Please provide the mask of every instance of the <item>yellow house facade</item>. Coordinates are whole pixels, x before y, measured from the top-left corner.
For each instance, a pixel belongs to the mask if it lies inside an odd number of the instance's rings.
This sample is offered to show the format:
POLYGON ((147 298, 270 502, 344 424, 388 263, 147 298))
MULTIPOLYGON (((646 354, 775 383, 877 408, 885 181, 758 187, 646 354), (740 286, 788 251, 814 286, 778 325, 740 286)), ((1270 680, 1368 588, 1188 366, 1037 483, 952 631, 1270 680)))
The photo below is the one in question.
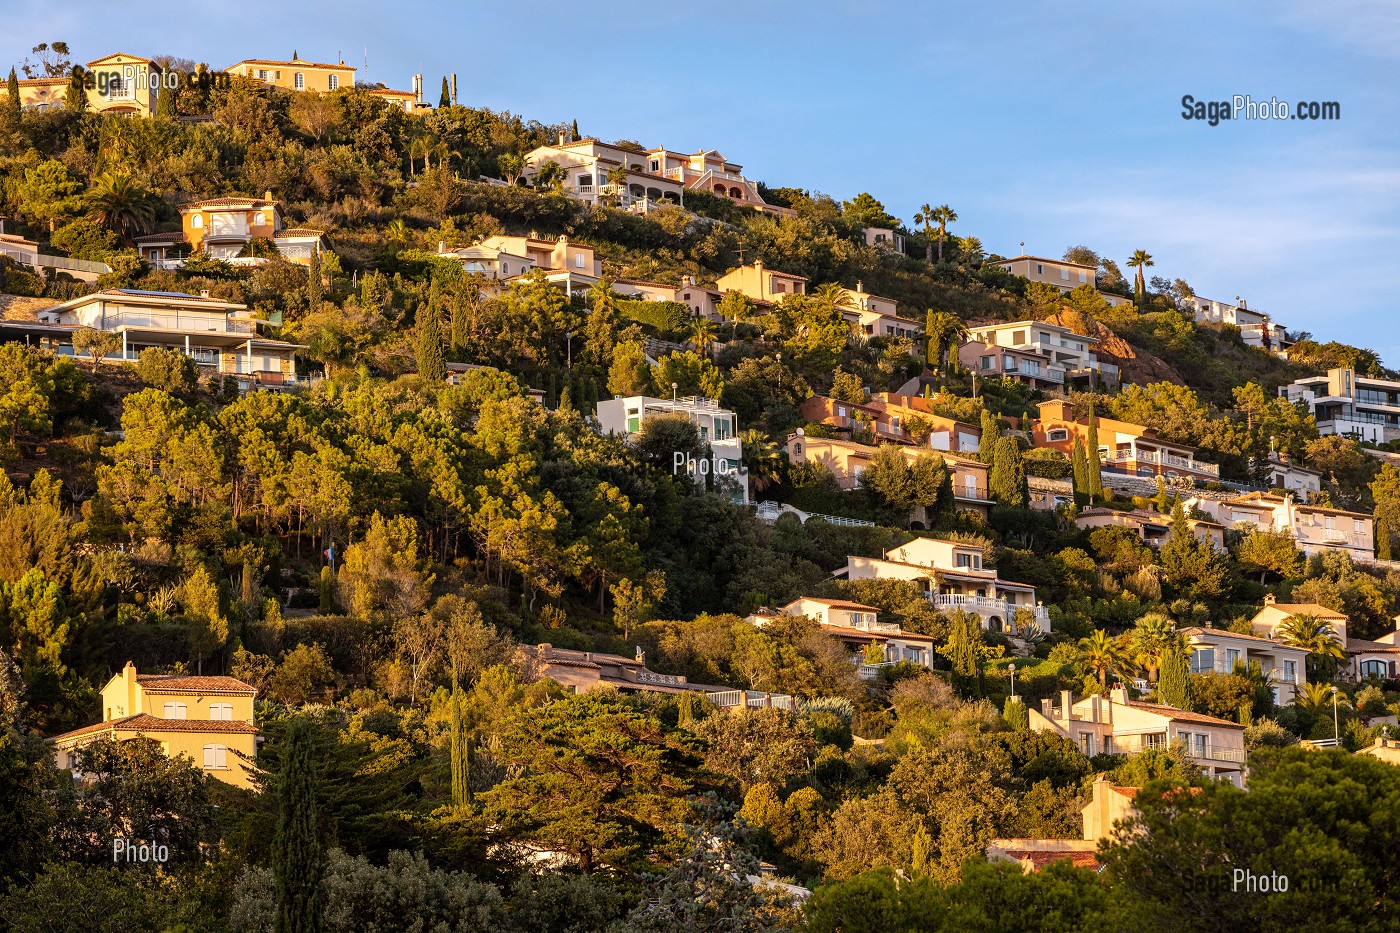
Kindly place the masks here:
POLYGON ((75 769, 77 750, 101 739, 123 741, 142 736, 159 743, 167 756, 185 755, 210 776, 240 787, 250 787, 257 739, 253 710, 256 689, 241 681, 227 676, 140 675, 130 662, 102 688, 102 722, 52 738, 58 768, 75 769))
POLYGON ((294 56, 292 60, 270 60, 252 59, 240 61, 226 69, 226 73, 251 78, 280 89, 286 90, 327 92, 354 87, 356 69, 340 61, 336 63, 320 63, 307 61, 294 56))
MULTIPOLYGON (((86 92, 88 108, 94 112, 128 116, 151 117, 155 112, 165 77, 161 68, 149 59, 125 53, 116 53, 87 63, 86 92)), ((70 79, 62 77, 19 80, 20 101, 22 109, 40 111, 64 106, 70 79)))

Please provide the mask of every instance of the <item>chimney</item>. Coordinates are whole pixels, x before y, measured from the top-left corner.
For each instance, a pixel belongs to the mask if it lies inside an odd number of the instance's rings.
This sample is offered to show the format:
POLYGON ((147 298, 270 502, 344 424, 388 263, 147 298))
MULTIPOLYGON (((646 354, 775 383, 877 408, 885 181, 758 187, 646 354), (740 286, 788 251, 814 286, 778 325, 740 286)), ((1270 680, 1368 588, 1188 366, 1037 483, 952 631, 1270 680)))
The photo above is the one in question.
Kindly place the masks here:
POLYGON ((420 73, 413 76, 412 87, 414 95, 415 103, 420 104, 423 102, 423 75, 420 73))
POLYGON ((445 239, 439 241, 438 248, 439 255, 445 253, 446 251, 445 239))
POLYGON ((1121 685, 1116 685, 1110 692, 1109 697, 1110 701, 1115 704, 1124 705, 1128 704, 1129 700, 1128 692, 1126 687, 1121 685))
POLYGON ((451 86, 450 97, 452 106, 456 106, 458 101, 457 88, 457 76, 454 72, 451 77, 451 86))
POLYGON ((635 651, 635 659, 638 664, 645 664, 645 653, 641 646, 636 646, 635 651))
POLYGON ((1071 712, 1073 703, 1072 698, 1072 691, 1068 690, 1061 690, 1061 707, 1063 720, 1067 722, 1071 719, 1071 712))
POLYGON ((560 132, 558 139, 558 144, 561 146, 566 143, 566 135, 564 132, 560 132))
POLYGON ((273 200, 273 192, 269 189, 265 189, 264 200, 269 201, 273 200))
POLYGON ((205 289, 200 291, 200 297, 204 299, 210 299, 210 294, 209 290, 205 289))
POLYGON ((1204 627, 1207 629, 1213 629, 1213 620, 1206 620, 1204 623, 1204 627))
POLYGON ((1276 604, 1277 599, 1275 595, 1269 592, 1264 598, 1264 604, 1267 606, 1272 606, 1276 604))
POLYGON ((863 293, 863 282, 860 280, 857 281, 856 291, 859 293, 863 293))

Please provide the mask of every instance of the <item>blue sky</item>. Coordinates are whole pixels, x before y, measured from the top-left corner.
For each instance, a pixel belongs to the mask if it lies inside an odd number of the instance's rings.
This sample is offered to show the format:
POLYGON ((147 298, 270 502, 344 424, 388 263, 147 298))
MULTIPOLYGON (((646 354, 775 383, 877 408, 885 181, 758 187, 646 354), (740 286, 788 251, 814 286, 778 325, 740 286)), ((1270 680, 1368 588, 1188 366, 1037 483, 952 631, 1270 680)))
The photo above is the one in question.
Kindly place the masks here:
POLYGON ((140 15, 112 16, 96 3, 0 0, 8 27, 0 31, 0 61, 17 62, 39 40, 65 39, 84 62, 116 50, 148 55, 170 53, 223 67, 245 57, 302 57, 369 65, 367 78, 405 89, 420 70, 433 100, 443 73, 457 72, 460 101, 551 122, 577 119, 583 133, 681 149, 716 148, 768 184, 801 186, 844 199, 867 189, 908 223, 921 203, 950 203, 961 216, 953 232, 981 237, 989 251, 1059 256, 1068 245, 1083 243, 1120 262, 1137 247, 1154 254, 1154 274, 1185 278, 1200 295, 1229 301, 1238 295, 1292 329, 1370 347, 1400 366, 1400 324, 1395 317, 1400 246, 1400 5, 1390 0, 1237 2, 988 4, 825 0, 687 6, 617 0, 600 5, 540 0, 527 5, 469 2, 433 6, 368 2, 145 5, 140 15), (1340 122, 1223 123, 1215 127, 1181 118, 1181 96, 1227 100, 1237 93, 1260 99, 1340 101, 1340 122))

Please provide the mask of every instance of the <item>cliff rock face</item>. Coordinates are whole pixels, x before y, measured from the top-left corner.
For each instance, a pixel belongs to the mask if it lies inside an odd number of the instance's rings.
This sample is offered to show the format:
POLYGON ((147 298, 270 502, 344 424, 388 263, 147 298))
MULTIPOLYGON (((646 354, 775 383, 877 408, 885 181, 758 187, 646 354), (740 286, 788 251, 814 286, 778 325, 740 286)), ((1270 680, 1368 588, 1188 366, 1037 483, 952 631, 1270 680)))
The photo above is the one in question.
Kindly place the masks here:
POLYGON ((1186 385, 1185 381, 1172 366, 1160 358, 1132 346, 1102 323, 1094 321, 1082 313, 1065 310, 1046 319, 1048 323, 1064 326, 1097 338, 1099 342, 1097 353, 1103 361, 1115 364, 1120 368, 1122 382, 1145 384, 1156 382, 1168 382, 1178 385, 1186 385))

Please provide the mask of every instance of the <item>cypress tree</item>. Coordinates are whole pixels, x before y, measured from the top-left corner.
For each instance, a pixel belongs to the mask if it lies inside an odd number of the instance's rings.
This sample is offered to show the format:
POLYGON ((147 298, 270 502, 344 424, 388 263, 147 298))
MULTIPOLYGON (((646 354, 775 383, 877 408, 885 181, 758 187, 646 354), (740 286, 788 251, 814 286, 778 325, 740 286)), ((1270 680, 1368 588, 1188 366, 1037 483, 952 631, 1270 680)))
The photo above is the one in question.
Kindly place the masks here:
POLYGON ((76 112, 81 112, 88 109, 88 100, 83 69, 76 65, 71 74, 64 101, 65 109, 76 112))
POLYGON ((449 322, 451 347, 454 357, 459 357, 465 350, 469 342, 469 322, 465 301, 458 299, 453 302, 449 322))
POLYGON ((415 344, 415 355, 420 376, 431 382, 442 382, 446 377, 446 367, 443 353, 441 328, 438 320, 439 310, 436 302, 431 296, 426 306, 422 310, 417 328, 415 344))
POLYGON ((558 389, 557 374, 551 369, 547 382, 546 401, 546 408, 551 409, 557 408, 557 397, 558 389))
POLYGON ((1028 710, 1026 704, 1020 700, 1009 697, 1005 703, 1003 713, 1003 717, 1008 726, 1014 731, 1026 731, 1029 727, 1028 710))
POLYGON ((1174 649, 1163 655, 1157 686, 1157 697, 1159 702, 1165 705, 1185 710, 1190 710, 1188 663, 1184 652, 1174 649))
POLYGON ((1072 477, 1074 501, 1076 506, 1083 507, 1089 504, 1088 487, 1088 464, 1082 439, 1076 435, 1072 451, 1072 477))
POLYGON ((282 765, 277 782, 278 822, 273 844, 273 871, 276 879, 277 899, 275 933, 320 933, 323 927, 321 882, 325 871, 325 857, 314 785, 311 726, 304 717, 299 716, 292 720, 287 733, 282 765))
POLYGON ((1374 525, 1374 533, 1377 549, 1377 557, 1382 560, 1392 560, 1392 534, 1388 517, 1383 514, 1377 514, 1374 525))
POLYGON ((452 690, 450 716, 450 732, 451 797, 454 808, 465 808, 471 801, 469 744, 462 715, 463 695, 461 688, 458 661, 454 652, 451 663, 452 675, 452 690))
POLYGON ((162 85, 158 90, 157 103, 155 115, 161 118, 175 120, 178 115, 176 105, 176 89, 167 87, 162 85))
POLYGON ((17 75, 15 70, 12 66, 7 81, 7 94, 3 109, 3 128, 10 130, 17 130, 21 124, 22 112, 17 75))
POLYGON ((1098 439, 1098 424, 1096 415, 1091 405, 1089 413, 1088 435, 1086 444, 1087 478, 1086 491, 1091 502, 1103 500, 1103 490, 1102 473, 1098 439))
POLYGON ((447 77, 443 76, 442 80, 440 97, 439 108, 449 108, 451 105, 451 98, 449 84, 447 77))
POLYGON ((321 567, 319 586, 319 611, 323 614, 330 614, 334 608, 333 594, 334 582, 334 575, 330 565, 321 567))
POLYGON ((1168 494, 1164 477, 1159 475, 1156 477, 1157 493, 1154 500, 1155 506, 1158 512, 1165 515, 1171 514, 1173 510, 1172 499, 1168 494))
POLYGON ((308 268, 307 281, 307 294, 309 310, 313 312, 318 311, 323 301, 322 288, 322 270, 319 252, 313 250, 308 268))
POLYGON ((1000 437, 1000 432, 998 420, 992 413, 984 408, 981 413, 980 420, 980 436, 979 440, 978 459, 990 466, 993 462, 997 442, 1000 437))
POLYGON ((572 120, 572 140, 577 141, 580 137, 579 129, 577 119, 572 120))
POLYGON ((1015 507, 1025 507, 1029 501, 1027 480, 1019 446, 1014 437, 1002 437, 997 443, 989 476, 992 497, 1004 505, 1015 507))

